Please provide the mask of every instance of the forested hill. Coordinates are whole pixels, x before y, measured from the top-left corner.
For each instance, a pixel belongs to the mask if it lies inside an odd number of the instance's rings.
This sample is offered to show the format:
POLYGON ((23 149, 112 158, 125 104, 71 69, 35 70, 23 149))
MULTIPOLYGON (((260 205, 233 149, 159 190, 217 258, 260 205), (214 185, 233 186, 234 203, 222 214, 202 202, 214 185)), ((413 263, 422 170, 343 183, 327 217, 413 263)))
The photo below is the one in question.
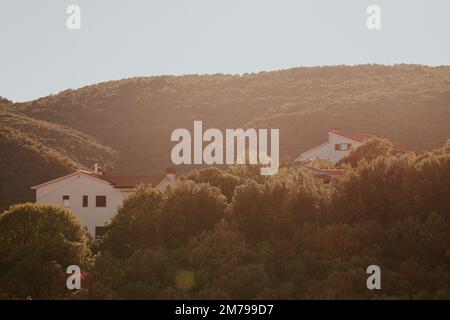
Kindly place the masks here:
POLYGON ((115 161, 115 151, 102 145, 92 137, 67 127, 6 112, 0 111, 0 210, 4 209, 9 205, 14 203, 34 200, 34 191, 29 187, 69 173, 79 168, 91 167, 92 163, 102 161, 115 161))
POLYGON ((301 68, 241 75, 196 75, 135 78, 107 82, 89 86, 76 90, 67 90, 58 94, 25 103, 17 103, 5 108, 14 113, 67 126, 94 137, 104 144, 119 152, 117 165, 115 171, 120 173, 159 174, 170 161, 170 132, 179 127, 192 129, 193 120, 203 120, 204 128, 211 127, 224 128, 251 127, 280 128, 281 157, 296 156, 303 151, 324 141, 329 128, 336 127, 351 131, 379 133, 412 147, 427 149, 442 146, 450 136, 450 67, 430 67, 415 65, 381 66, 376 65, 301 68))

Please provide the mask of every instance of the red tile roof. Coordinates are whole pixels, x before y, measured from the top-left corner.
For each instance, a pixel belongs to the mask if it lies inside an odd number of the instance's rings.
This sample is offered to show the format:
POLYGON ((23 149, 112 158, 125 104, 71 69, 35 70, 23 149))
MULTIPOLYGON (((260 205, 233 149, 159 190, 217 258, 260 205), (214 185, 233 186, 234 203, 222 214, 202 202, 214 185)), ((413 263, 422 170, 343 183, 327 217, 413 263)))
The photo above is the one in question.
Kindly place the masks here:
POLYGON ((340 129, 334 128, 329 131, 331 132, 340 135, 359 142, 363 142, 377 135, 371 134, 363 134, 347 132, 340 129))
POLYGON ((334 128, 329 131, 336 134, 337 134, 362 143, 369 139, 377 137, 377 138, 389 140, 393 146, 393 151, 396 152, 402 153, 411 152, 420 152, 420 150, 418 150, 412 149, 404 145, 387 138, 384 136, 380 134, 364 134, 347 132, 337 128, 334 128))
POLYGON ((134 188, 140 184, 158 186, 166 176, 165 175, 155 176, 113 176, 103 175, 92 173, 92 175, 103 180, 107 181, 112 184, 116 188, 134 188))

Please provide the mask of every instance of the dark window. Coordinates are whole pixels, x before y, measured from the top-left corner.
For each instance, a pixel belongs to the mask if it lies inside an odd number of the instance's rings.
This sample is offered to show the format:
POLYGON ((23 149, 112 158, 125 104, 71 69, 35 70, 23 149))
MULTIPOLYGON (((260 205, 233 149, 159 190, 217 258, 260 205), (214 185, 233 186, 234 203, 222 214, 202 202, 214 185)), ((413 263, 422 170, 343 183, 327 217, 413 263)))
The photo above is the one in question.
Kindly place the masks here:
POLYGON ((87 195, 83 195, 82 204, 83 207, 88 207, 88 197, 87 195))
POLYGON ((95 229, 95 236, 96 238, 101 237, 102 237, 107 233, 108 229, 108 227, 106 226, 96 226, 95 229))
POLYGON ((63 195, 62 198, 63 202, 63 206, 66 208, 69 208, 70 207, 70 203, 69 199, 70 199, 69 195, 63 195))
POLYGON ((106 207, 106 196, 96 196, 96 207, 106 207))

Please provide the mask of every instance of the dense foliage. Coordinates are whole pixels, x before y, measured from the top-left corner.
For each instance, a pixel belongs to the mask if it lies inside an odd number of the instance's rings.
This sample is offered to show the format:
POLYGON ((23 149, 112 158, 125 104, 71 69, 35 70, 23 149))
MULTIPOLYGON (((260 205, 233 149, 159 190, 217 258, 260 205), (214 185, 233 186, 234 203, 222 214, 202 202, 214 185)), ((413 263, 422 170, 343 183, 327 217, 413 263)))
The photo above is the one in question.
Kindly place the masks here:
MULTIPOLYGON (((97 298, 323 298, 450 298, 450 144, 444 148, 426 154, 395 156, 388 153, 370 160, 361 159, 355 168, 349 168, 347 176, 330 184, 305 176, 302 172, 282 170, 278 175, 261 182, 250 178, 251 167, 240 167, 239 172, 246 170, 245 178, 232 174, 236 167, 227 171, 211 168, 195 171, 182 178, 165 193, 152 188, 142 188, 126 200, 111 224, 110 232, 98 243, 98 256, 92 272, 93 281, 86 297, 97 298), (380 265, 382 272, 382 291, 369 291, 366 286, 366 268, 372 264, 380 265), (227 200, 220 193, 233 194, 224 211, 227 200)), ((369 141, 364 147, 366 155, 379 149, 379 144, 369 141)))
POLYGON ((66 268, 70 265, 77 265, 85 270, 89 268, 91 253, 87 245, 88 241, 87 233, 77 220, 68 210, 56 207, 34 204, 21 204, 12 207, 0 215, 0 298, 6 298, 23 299, 27 298, 42 299, 61 298, 67 296, 71 296, 71 292, 66 289, 66 268))
MULTIPOLYGON (((370 160, 360 160, 355 168, 348 167, 346 176, 329 183, 306 175, 300 170, 281 169, 278 175, 261 180, 252 166, 240 166, 222 170, 215 168, 200 169, 180 178, 165 191, 143 186, 127 198, 112 221, 108 233, 91 244, 95 259, 92 266, 85 266, 88 275, 81 290, 71 297, 97 299, 190 299, 194 298, 221 299, 250 299, 343 298, 372 299, 450 298, 450 142, 443 148, 421 154, 394 155, 387 153, 370 160), (381 268, 381 290, 368 290, 366 286, 366 268, 373 263, 381 268)), ((7 230, 8 237, 16 237, 29 233, 40 239, 52 241, 56 251, 67 243, 53 237, 58 231, 49 231, 44 226, 34 231, 27 215, 24 219, 17 212, 56 210, 42 207, 18 206, 0 216, 0 235, 7 230), (15 211, 16 222, 7 222, 15 211)), ((47 249, 15 240, 6 245, 2 237, 0 252, 0 268, 13 265, 1 279, 18 279, 11 276, 23 271, 13 263, 26 264, 29 259, 20 259, 30 247, 33 251, 32 258, 47 257, 47 249)), ((27 287, 20 287, 23 292, 19 296, 40 297, 27 287)), ((369 141, 363 148, 377 150, 380 146, 369 141)))

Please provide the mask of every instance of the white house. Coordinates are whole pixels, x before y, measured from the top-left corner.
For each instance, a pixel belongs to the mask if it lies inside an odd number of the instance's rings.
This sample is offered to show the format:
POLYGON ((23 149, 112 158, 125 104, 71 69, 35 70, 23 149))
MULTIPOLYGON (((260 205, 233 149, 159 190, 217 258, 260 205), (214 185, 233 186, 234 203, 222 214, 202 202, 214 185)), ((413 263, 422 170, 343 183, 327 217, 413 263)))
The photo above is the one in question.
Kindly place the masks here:
POLYGON ((175 181, 175 169, 171 167, 167 169, 167 174, 159 176, 110 176, 96 169, 94 172, 81 170, 53 180, 31 187, 32 189, 36 190, 36 203, 42 203, 65 207, 71 210, 93 237, 100 236, 105 232, 105 222, 109 222, 116 212, 117 208, 123 201, 126 195, 135 190, 137 185, 142 184, 155 186, 163 190, 170 184, 175 181))
MULTIPOLYGON (((302 153, 295 161, 308 161, 316 158, 323 159, 327 159, 335 163, 345 157, 353 149, 358 147, 365 141, 374 137, 385 138, 382 136, 374 134, 364 134, 345 132, 339 129, 331 129, 328 133, 328 141, 316 147, 302 153)), ((395 152, 407 152, 412 150, 398 143, 391 141, 395 152)))

